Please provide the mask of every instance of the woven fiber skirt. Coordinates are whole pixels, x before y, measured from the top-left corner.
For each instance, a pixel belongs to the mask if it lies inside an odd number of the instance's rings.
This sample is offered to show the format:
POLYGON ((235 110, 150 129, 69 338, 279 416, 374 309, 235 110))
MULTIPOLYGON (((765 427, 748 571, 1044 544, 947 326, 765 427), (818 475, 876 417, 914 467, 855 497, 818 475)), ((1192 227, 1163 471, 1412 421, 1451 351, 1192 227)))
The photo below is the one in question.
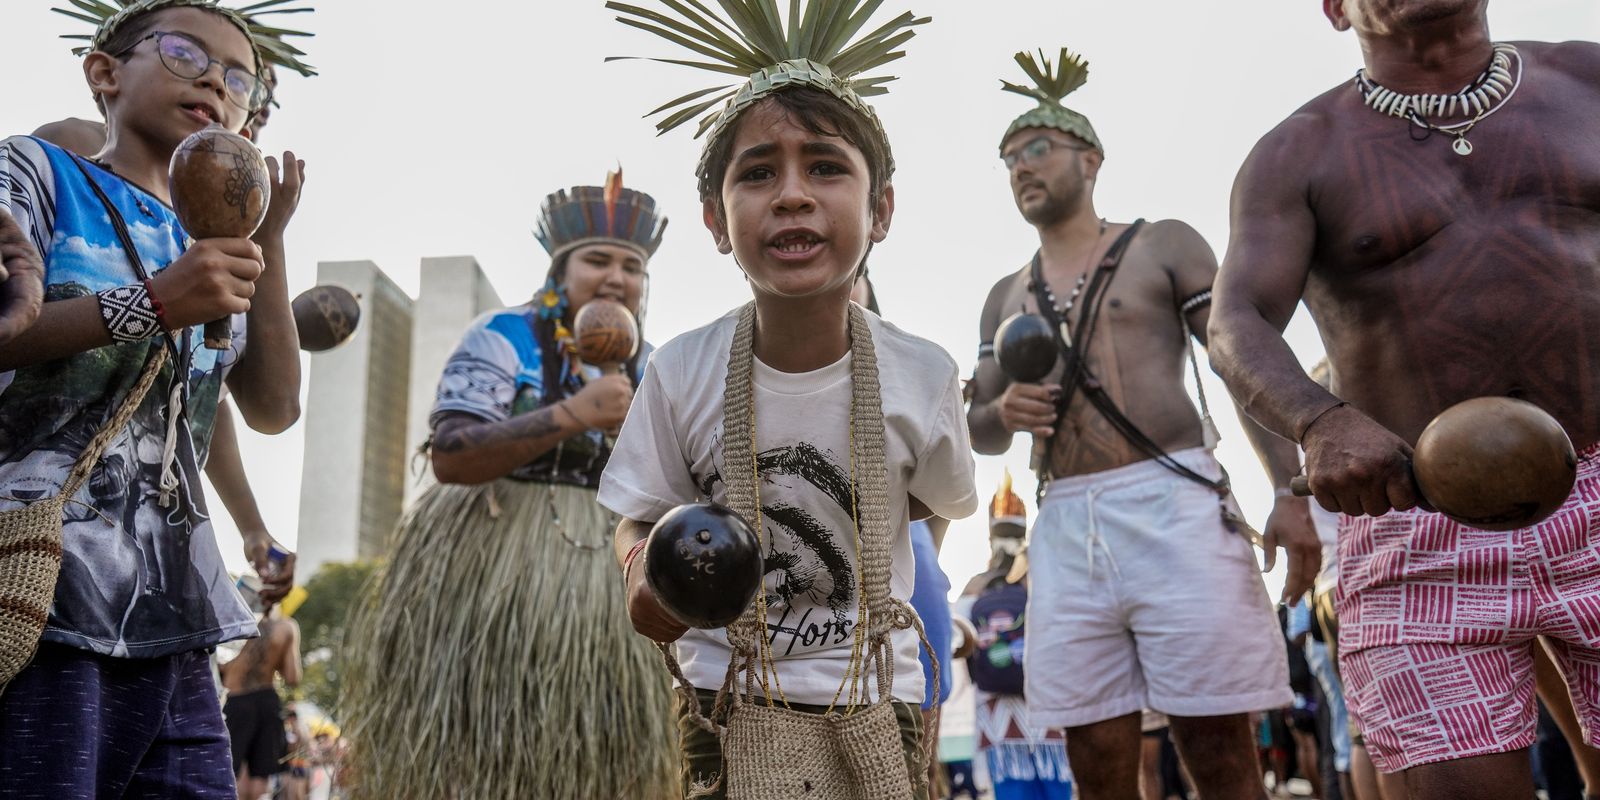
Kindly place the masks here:
POLYGON ((630 628, 621 577, 611 545, 612 521, 590 489, 504 479, 478 486, 434 485, 425 491, 394 532, 387 565, 373 578, 353 616, 345 644, 346 668, 339 711, 354 749, 355 798, 660 798, 673 796, 678 758, 673 699, 657 650, 630 628))

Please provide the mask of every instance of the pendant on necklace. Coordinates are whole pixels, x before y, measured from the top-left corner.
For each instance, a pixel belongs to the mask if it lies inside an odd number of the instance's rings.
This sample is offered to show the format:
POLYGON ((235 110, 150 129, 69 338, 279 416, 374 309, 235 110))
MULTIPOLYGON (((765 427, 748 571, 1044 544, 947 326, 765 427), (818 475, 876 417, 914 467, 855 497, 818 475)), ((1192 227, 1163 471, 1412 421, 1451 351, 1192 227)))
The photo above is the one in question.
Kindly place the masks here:
POLYGON ((1064 319, 1059 326, 1059 331, 1062 340, 1068 347, 1072 347, 1072 339, 1069 327, 1067 322, 1064 319))
POLYGON ((1456 137, 1453 147, 1454 151, 1460 156, 1469 156, 1473 151, 1473 145, 1464 136, 1456 137))

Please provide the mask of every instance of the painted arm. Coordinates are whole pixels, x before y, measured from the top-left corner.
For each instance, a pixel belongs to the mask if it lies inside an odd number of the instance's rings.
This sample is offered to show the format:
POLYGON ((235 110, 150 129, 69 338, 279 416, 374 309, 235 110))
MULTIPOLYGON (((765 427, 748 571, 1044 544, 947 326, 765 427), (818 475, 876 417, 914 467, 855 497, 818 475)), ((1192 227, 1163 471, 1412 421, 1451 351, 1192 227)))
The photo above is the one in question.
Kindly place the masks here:
POLYGON ((1302 295, 1309 276, 1317 225, 1298 161, 1308 147, 1306 139, 1320 137, 1315 118, 1295 118, 1266 137, 1246 161, 1236 181, 1231 209, 1232 233, 1227 257, 1219 275, 1208 329, 1210 362, 1246 413, 1266 429, 1303 446, 1312 490, 1324 508, 1354 514, 1379 514, 1416 505, 1409 470, 1410 447, 1353 407, 1338 405, 1340 400, 1308 378, 1282 334, 1302 295))
MULTIPOLYGON (((1308 500, 1276 491, 1274 505, 1263 532, 1267 571, 1274 567, 1280 546, 1285 552, 1288 572, 1281 598, 1294 603, 1310 589, 1321 566, 1321 548, 1310 513, 1308 500)), ((1218 269, 1215 255, 1201 234, 1182 222, 1166 221, 1152 226, 1151 236, 1167 247, 1168 256, 1164 261, 1172 268, 1176 299, 1179 303, 1215 286, 1218 269)), ((1286 489, 1300 466, 1299 450, 1295 444, 1264 429, 1229 397, 1241 426, 1275 489, 1286 489)), ((1189 310, 1187 320, 1191 330, 1202 345, 1210 346, 1207 332, 1212 306, 1208 304, 1189 310)))
POLYGON ((435 427, 432 446, 432 463, 436 477, 443 483, 478 484, 501 478, 550 451, 560 442, 591 429, 609 430, 621 425, 633 398, 631 382, 624 375, 610 375, 592 381, 573 396, 537 410, 496 422, 488 422, 467 413, 445 414, 435 427))

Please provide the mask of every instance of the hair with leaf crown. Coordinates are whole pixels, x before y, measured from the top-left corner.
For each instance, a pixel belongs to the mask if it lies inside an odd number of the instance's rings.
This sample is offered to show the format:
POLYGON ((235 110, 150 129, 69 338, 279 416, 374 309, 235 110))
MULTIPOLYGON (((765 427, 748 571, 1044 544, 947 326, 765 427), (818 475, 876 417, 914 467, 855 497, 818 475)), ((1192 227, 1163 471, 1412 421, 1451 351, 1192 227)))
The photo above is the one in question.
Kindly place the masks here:
POLYGON ((1104 148, 1088 119, 1083 115, 1064 106, 1061 101, 1068 95, 1084 85, 1088 78, 1088 62, 1062 46, 1054 65, 1041 49, 1036 60, 1033 53, 1019 51, 1014 58, 1032 84, 1027 86, 1001 81, 1003 90, 1025 96, 1038 101, 1038 106, 1012 121, 1001 141, 1001 147, 1017 131, 1029 128, 1048 128, 1067 133, 1082 140, 1104 156, 1104 148))
POLYGON ((266 15, 310 13, 315 9, 308 7, 283 8, 296 0, 262 0, 236 9, 223 6, 215 0, 69 0, 74 9, 52 8, 53 11, 96 26, 93 34, 65 34, 62 38, 89 42, 72 50, 78 55, 104 48, 126 24, 150 13, 168 8, 195 7, 213 11, 227 18, 243 31, 251 41, 258 59, 257 72, 265 65, 279 66, 305 76, 316 75, 315 70, 299 59, 306 54, 287 41, 285 37, 311 37, 311 33, 277 27, 262 20, 266 15))
MULTIPOLYGON (((815 89, 836 98, 867 121, 883 147, 885 180, 893 170, 893 159, 880 119, 863 98, 884 94, 893 76, 857 77, 905 55, 899 48, 916 34, 912 27, 931 21, 907 11, 857 39, 884 0, 806 0, 789 0, 786 21, 775 0, 716 0, 724 14, 718 14, 700 0, 660 0, 667 13, 613 0, 605 6, 619 13, 619 22, 656 34, 708 60, 645 58, 651 61, 681 65, 746 79, 742 83, 719 84, 678 97, 645 114, 664 114, 655 127, 664 134, 701 114, 695 136, 707 138, 696 172, 702 200, 713 196, 717 187, 710 185, 714 144, 734 131, 734 122, 740 113, 780 90, 801 87, 815 89)), ((605 60, 625 60, 633 57, 610 57, 605 60)))

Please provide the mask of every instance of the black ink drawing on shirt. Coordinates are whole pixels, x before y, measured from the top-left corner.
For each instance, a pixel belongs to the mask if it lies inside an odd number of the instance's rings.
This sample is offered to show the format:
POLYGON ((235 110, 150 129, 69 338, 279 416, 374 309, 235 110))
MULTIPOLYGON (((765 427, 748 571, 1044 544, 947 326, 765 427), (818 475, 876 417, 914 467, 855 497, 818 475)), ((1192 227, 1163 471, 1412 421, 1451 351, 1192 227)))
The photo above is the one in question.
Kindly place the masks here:
MULTIPOLYGON (((832 646, 846 640, 855 623, 851 616, 856 604, 856 580, 849 550, 856 538, 853 531, 836 532, 806 509, 764 497, 762 508, 763 521, 767 528, 768 551, 764 560, 765 574, 777 574, 777 581, 767 598, 769 609, 783 612, 775 625, 769 624, 773 639, 786 634, 791 639, 785 651, 794 647, 832 646), (827 608, 830 619, 817 621, 811 609, 794 619, 793 605, 802 597, 806 604, 827 608), (788 535, 774 536, 774 528, 788 535)), ((850 519, 854 519, 850 471, 812 444, 803 442, 792 446, 773 448, 757 454, 757 468, 765 486, 800 479, 825 495, 850 519)), ((712 496, 712 486, 722 480, 719 470, 707 476, 700 487, 706 496, 712 496)), ((720 456, 720 436, 715 445, 720 456)))

